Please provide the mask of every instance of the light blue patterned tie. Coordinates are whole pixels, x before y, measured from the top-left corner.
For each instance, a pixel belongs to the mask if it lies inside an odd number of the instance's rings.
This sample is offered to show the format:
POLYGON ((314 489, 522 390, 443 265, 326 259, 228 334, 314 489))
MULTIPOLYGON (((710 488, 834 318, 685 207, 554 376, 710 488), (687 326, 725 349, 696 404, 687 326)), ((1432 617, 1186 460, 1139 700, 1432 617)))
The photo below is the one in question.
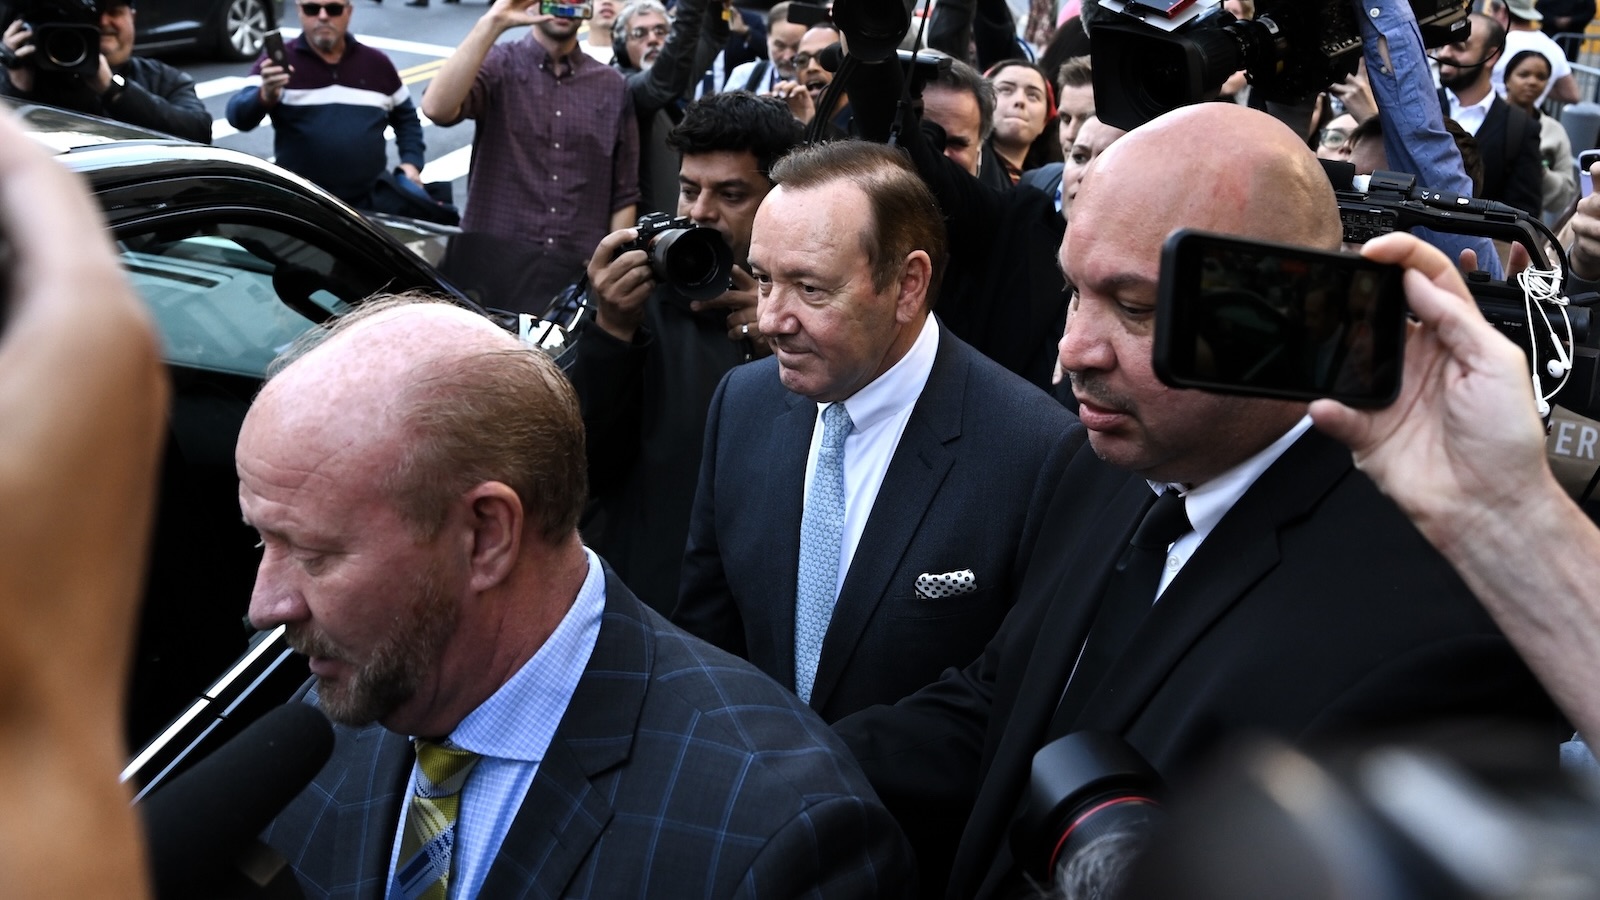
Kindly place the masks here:
POLYGON ((836 600, 838 568, 845 513, 843 462, 845 440, 854 426, 842 401, 827 406, 822 415, 824 429, 802 518, 796 605, 795 685, 798 696, 804 701, 810 701, 821 650, 836 600))

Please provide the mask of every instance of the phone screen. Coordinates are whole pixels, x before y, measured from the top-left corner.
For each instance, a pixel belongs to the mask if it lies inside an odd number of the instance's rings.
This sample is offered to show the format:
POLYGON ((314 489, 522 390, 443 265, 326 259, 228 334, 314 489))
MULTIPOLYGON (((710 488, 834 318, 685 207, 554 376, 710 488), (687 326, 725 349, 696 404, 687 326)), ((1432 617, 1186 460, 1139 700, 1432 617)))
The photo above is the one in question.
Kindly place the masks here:
POLYGON ((1163 382, 1176 387, 1302 400, 1331 397, 1356 406, 1387 406, 1399 392, 1407 307, 1399 268, 1354 256, 1184 230, 1174 233, 1164 246, 1156 314, 1154 368, 1163 382))
POLYGON ((556 0, 540 0, 540 13, 544 15, 575 19, 590 19, 593 15, 593 2, 556 2, 556 0))
POLYGON ((1590 173, 1591 167, 1600 157, 1600 150, 1586 150, 1580 153, 1578 161, 1580 185, 1580 197, 1588 197, 1593 189, 1592 179, 1590 173))

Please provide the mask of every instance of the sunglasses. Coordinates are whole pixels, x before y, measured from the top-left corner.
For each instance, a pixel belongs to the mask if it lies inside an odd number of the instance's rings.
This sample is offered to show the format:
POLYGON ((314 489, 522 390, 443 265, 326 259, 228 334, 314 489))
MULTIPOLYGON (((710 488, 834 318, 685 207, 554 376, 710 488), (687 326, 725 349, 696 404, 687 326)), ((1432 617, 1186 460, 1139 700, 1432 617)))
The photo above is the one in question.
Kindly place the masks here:
POLYGON ((347 4, 340 2, 314 3, 300 3, 301 12, 310 17, 317 17, 325 10, 330 18, 336 18, 342 16, 347 8, 347 4))
POLYGON ((658 25, 650 28, 640 27, 635 27, 628 32, 629 39, 634 40, 642 40, 652 35, 658 38, 665 38, 669 32, 668 26, 662 25, 658 25))

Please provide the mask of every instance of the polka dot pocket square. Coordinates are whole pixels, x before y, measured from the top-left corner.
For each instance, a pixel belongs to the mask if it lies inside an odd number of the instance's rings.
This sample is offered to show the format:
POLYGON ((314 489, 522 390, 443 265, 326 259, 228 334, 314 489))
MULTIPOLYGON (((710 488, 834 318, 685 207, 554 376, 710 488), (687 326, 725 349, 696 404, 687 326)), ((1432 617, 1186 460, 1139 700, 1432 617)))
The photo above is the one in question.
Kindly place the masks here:
POLYGON ((942 574, 925 573, 918 576, 915 587, 917 598, 924 600, 934 600, 971 593, 977 589, 976 579, 972 570, 966 569, 942 574))

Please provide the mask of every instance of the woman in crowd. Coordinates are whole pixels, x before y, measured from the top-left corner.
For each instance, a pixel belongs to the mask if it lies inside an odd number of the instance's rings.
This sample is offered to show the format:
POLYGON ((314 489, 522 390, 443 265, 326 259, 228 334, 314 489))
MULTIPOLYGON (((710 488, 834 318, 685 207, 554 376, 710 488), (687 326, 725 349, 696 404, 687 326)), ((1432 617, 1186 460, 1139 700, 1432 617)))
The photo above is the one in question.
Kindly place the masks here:
POLYGON ((1011 184, 1015 184, 1022 172, 1062 159, 1062 149, 1057 142, 1052 124, 1057 112, 1052 82, 1037 65, 1018 59, 1002 61, 985 73, 996 92, 994 128, 990 138, 990 150, 1002 164, 1011 184))
POLYGON ((1570 142, 1564 127, 1552 117, 1540 113, 1535 103, 1551 77, 1551 64, 1541 53, 1535 50, 1525 50, 1516 54, 1508 61, 1505 73, 1504 99, 1509 103, 1522 108, 1540 125, 1540 154, 1543 165, 1542 208, 1546 223, 1553 223, 1566 213, 1577 198, 1576 174, 1570 142))

